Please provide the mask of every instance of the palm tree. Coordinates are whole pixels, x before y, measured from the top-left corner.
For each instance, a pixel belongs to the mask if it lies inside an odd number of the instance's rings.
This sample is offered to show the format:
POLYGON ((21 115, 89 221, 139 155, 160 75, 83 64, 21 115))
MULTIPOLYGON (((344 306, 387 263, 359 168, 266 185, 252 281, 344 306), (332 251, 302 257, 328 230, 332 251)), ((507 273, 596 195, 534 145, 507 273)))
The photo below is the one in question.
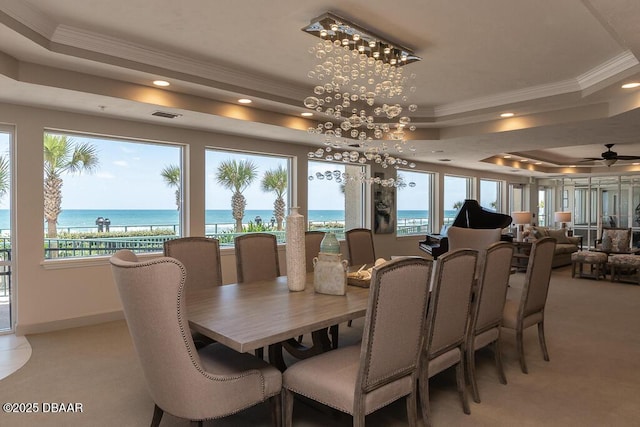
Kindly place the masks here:
POLYGON ((74 174, 79 174, 83 171, 92 172, 97 169, 99 163, 96 147, 88 143, 77 144, 73 139, 66 136, 45 133, 44 138, 44 215, 47 222, 47 236, 54 239, 57 235, 57 220, 61 210, 63 180, 61 175, 65 173, 74 174))
POLYGON ((217 170, 216 181, 224 187, 233 191, 231 200, 232 210, 232 215, 236 222, 236 232, 242 232, 242 222, 246 205, 246 200, 242 193, 255 179, 257 174, 257 167, 253 162, 244 160, 240 161, 232 160, 227 160, 220 163, 217 170))
POLYGON ((8 193, 10 184, 10 179, 9 160, 4 156, 0 156, 0 199, 4 197, 8 193))
POLYGON ((462 207, 463 203, 463 201, 458 201, 453 204, 453 209, 457 210, 458 209, 462 207))
POLYGON ((178 210, 180 210, 181 189, 180 187, 181 169, 176 165, 170 165, 164 167, 161 172, 161 175, 167 185, 172 188, 175 188, 175 202, 178 210))
POLYGON ((277 230, 282 231, 282 223, 285 216, 286 205, 283 196, 286 191, 288 183, 288 174, 286 169, 282 166, 278 166, 278 168, 271 170, 265 172, 262 179, 261 185, 263 192, 274 192, 276 195, 276 199, 274 202, 274 213, 277 223, 277 230))

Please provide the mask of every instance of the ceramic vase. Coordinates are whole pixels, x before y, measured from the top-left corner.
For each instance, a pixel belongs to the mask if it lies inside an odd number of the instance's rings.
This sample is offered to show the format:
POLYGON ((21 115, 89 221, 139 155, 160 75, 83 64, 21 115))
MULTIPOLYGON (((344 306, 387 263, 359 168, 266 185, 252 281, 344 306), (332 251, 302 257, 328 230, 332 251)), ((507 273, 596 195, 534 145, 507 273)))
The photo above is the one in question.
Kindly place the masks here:
POLYGON ((337 254, 320 252, 313 260, 314 266, 314 286, 315 292, 324 294, 337 295, 345 295, 347 283, 347 270, 348 260, 341 260, 341 254, 337 254))
POLYGON ((298 207, 291 207, 289 216, 286 219, 286 246, 285 251, 286 255, 287 275, 287 284, 290 291, 301 291, 305 290, 306 278, 305 235, 305 223, 304 216, 298 213, 298 207))
POLYGON ((320 252, 325 253, 340 254, 340 245, 334 232, 326 232, 324 237, 321 242, 320 247, 320 252))

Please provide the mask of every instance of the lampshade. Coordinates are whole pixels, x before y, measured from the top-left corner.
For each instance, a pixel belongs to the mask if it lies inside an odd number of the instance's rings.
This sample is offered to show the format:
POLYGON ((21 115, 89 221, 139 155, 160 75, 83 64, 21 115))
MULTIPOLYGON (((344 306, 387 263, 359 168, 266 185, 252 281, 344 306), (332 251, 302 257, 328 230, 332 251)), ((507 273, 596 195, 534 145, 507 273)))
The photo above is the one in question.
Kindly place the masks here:
POLYGON ((568 212, 555 212, 554 215, 555 222, 565 223, 570 222, 571 222, 571 212, 566 211, 568 212))
POLYGON ((530 224, 532 219, 532 213, 527 211, 520 211, 518 212, 512 212, 511 216, 512 216, 514 224, 530 224))

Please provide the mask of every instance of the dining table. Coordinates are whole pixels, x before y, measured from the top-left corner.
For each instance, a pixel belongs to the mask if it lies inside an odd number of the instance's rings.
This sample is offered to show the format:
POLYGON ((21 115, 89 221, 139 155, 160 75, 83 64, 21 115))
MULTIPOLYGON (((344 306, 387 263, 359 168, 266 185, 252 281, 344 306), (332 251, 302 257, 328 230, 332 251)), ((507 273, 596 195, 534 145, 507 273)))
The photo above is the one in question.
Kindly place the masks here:
POLYGON ((366 312, 370 290, 365 287, 349 286, 345 295, 331 295, 315 293, 313 273, 309 273, 304 291, 289 291, 287 284, 287 276, 282 276, 269 280, 231 284, 191 291, 186 295, 186 310, 190 328, 223 344, 239 352, 251 352, 268 346, 270 363, 284 371, 286 366, 283 354, 283 349, 299 360, 330 350, 331 346, 327 332, 328 327, 364 316, 366 312), (312 334, 312 344, 307 347, 293 338, 305 334, 312 334))

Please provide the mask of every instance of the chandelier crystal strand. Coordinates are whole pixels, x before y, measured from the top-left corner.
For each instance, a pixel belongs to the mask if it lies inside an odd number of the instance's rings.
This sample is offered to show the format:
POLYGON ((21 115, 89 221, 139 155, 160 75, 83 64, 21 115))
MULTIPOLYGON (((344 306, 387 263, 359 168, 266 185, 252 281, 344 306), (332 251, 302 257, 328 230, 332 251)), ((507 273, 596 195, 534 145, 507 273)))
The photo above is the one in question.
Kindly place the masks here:
MULTIPOLYGON (((309 129, 310 133, 324 135, 325 149, 320 148, 308 154, 309 158, 320 158, 331 161, 362 164, 373 162, 384 168, 393 167, 397 169, 403 166, 414 168, 415 164, 391 154, 390 145, 398 153, 402 153, 406 144, 406 133, 415 130, 408 115, 417 111, 416 104, 405 105, 416 88, 410 84, 415 78, 414 74, 407 74, 401 65, 420 59, 402 49, 391 45, 331 14, 326 14, 305 30, 323 38, 308 50, 316 59, 315 65, 308 75, 314 82, 313 94, 304 99, 304 106, 325 116, 325 121, 309 129)), ((401 184, 392 178, 378 182, 370 177, 369 181, 397 186, 401 184)), ((348 177, 347 179, 367 180, 366 177, 348 177)))

